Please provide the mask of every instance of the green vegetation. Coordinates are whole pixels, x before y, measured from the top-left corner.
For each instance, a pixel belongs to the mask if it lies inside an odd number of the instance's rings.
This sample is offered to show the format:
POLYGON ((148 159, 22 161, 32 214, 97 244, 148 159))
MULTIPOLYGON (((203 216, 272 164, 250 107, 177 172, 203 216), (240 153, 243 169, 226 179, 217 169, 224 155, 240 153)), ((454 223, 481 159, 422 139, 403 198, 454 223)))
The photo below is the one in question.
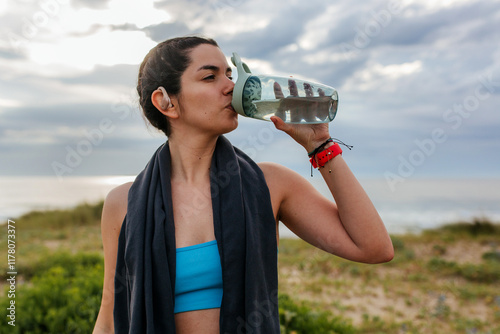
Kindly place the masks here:
MULTIPOLYGON (((29 333, 33 334, 52 333, 91 333, 100 306, 102 289, 103 265, 101 256, 81 253, 70 255, 66 253, 55 253, 53 258, 45 265, 41 265, 39 271, 26 283, 17 287, 15 302, 17 306, 16 319, 16 326, 12 327, 6 322, 0 323, 0 333, 29 333)), ((0 299, 0 309, 6 309, 9 305, 9 299, 5 297, 0 299)))
POLYGON ((500 280, 500 226, 483 219, 477 219, 471 222, 461 222, 417 234, 391 236, 395 252, 395 258, 387 264, 370 265, 351 262, 332 256, 313 247, 300 240, 281 240, 279 257, 280 275, 280 291, 289 295, 295 300, 306 300, 313 309, 328 311, 338 317, 350 319, 357 333, 496 333, 500 333, 500 291, 498 287, 500 280))
POLYGON ((32 211, 22 216, 18 219, 22 224, 24 229, 33 229, 37 230, 43 228, 54 230, 67 227, 69 224, 73 227, 78 226, 87 226, 99 224, 102 212, 103 201, 96 204, 83 203, 72 209, 62 210, 38 211, 32 211))
POLYGON ((454 276, 461 277, 467 280, 486 284, 500 282, 500 263, 496 262, 486 262, 478 264, 472 264, 468 263, 460 265, 452 261, 447 261, 440 258, 433 257, 428 261, 427 266, 430 271, 438 274, 441 276, 454 276))
MULTIPOLYGON (((483 219, 477 219, 471 222, 461 222, 415 235, 391 236, 396 253, 394 260, 387 264, 369 265, 347 261, 323 252, 297 239, 280 240, 279 259, 280 293, 279 298, 281 327, 284 334, 320 333, 500 333, 500 226, 483 219)), ((16 219, 16 268, 18 272, 16 286, 16 327, 9 326, 5 321, 0 323, 0 333, 91 333, 99 309, 102 291, 103 269, 102 246, 100 234, 100 217, 103 203, 81 205, 71 210, 57 210, 45 212, 32 212, 16 219)), ((1 271, 0 308, 6 310, 9 304, 6 270, 1 271)), ((7 250, 6 226, 0 230, 0 249, 7 250)))
POLYGON ((443 226, 443 227, 436 229, 424 231, 424 235, 431 235, 436 233, 440 233, 446 235, 456 237, 474 237, 494 235, 498 236, 500 233, 500 226, 494 224, 486 219, 477 218, 470 222, 460 222, 443 226))
POLYGON ((281 330, 282 334, 314 333, 335 334, 347 334, 356 333, 355 329, 349 321, 340 317, 333 317, 331 313, 324 311, 320 311, 312 309, 304 302, 298 303, 292 300, 290 296, 281 294, 279 298, 279 307, 281 330))

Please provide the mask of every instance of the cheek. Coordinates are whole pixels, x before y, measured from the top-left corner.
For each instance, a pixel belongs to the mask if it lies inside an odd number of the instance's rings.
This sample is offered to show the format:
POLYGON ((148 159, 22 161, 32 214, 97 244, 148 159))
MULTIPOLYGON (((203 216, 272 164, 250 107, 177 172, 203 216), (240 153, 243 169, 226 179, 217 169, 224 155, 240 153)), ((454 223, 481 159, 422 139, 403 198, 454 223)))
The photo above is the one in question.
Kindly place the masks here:
POLYGON ((183 96, 186 103, 192 106, 200 107, 204 107, 207 108, 210 104, 214 97, 214 96, 213 92, 206 90, 208 89, 203 89, 196 87, 195 87, 184 93, 183 96))
POLYGON ((184 92, 180 95, 179 99, 179 103, 184 113, 190 114, 194 113, 199 114, 203 114, 207 104, 203 95, 198 92, 191 90, 188 92, 184 92))

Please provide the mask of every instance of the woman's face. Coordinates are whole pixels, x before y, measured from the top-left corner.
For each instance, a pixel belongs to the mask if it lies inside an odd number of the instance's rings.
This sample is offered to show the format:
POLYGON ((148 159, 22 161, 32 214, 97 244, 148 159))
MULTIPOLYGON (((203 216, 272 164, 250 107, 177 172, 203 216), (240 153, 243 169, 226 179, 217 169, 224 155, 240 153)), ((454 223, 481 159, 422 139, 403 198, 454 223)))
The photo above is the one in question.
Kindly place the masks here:
POLYGON ((237 114, 231 106, 234 83, 231 77, 232 72, 222 51, 217 47, 207 44, 202 44, 193 49, 190 53, 191 63, 181 77, 181 90, 178 96, 180 111, 179 121, 184 125, 197 128, 215 134, 220 134, 229 132, 235 129, 238 125, 237 114))

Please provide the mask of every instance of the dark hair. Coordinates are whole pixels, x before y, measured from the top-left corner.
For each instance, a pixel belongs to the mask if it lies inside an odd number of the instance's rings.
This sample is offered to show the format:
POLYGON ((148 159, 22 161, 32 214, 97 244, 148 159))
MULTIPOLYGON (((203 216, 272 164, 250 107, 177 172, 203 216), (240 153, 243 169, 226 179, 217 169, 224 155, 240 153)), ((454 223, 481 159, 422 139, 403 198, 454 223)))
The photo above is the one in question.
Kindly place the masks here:
POLYGON ((167 117, 160 112, 152 103, 151 95, 159 86, 163 86, 170 96, 175 96, 179 94, 181 90, 181 76, 189 65, 191 61, 188 53, 195 47, 202 44, 208 44, 219 47, 215 40, 208 38, 193 36, 173 38, 160 43, 148 52, 142 63, 139 70, 137 89, 139 96, 139 101, 145 117, 156 128, 164 132, 166 136, 170 136, 170 124, 167 117))

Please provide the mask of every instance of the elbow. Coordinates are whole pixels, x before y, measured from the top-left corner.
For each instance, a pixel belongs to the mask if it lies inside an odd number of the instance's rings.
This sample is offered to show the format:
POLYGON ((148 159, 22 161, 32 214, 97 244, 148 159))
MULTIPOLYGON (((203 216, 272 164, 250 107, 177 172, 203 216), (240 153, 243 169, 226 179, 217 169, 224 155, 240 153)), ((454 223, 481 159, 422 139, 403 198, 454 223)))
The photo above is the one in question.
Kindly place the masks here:
POLYGON ((392 261, 394 257, 394 251, 391 246, 391 249, 386 251, 380 255, 379 256, 376 261, 376 262, 373 263, 377 264, 386 263, 392 261))
POLYGON ((374 252, 371 253, 371 257, 370 255, 366 262, 367 263, 374 264, 378 264, 390 262, 394 257, 394 249, 391 242, 391 244, 385 246, 380 248, 374 252))
POLYGON ((373 246, 361 252, 360 258, 356 261, 369 264, 378 264, 390 262, 394 257, 394 250, 393 246, 391 241, 391 243, 384 243, 374 247, 373 246))

